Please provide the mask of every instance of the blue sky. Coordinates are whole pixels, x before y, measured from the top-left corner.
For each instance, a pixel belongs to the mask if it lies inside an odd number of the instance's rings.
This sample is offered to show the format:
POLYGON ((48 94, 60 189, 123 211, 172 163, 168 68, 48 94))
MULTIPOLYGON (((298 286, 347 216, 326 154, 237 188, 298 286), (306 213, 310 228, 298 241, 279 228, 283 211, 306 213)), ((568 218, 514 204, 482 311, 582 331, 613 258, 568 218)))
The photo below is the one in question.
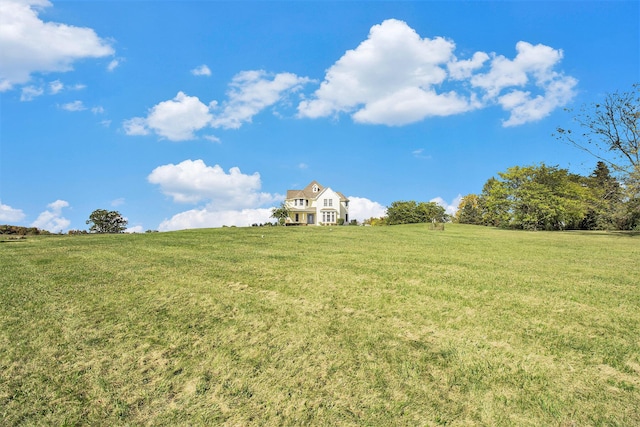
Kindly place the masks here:
POLYGON ((0 0, 0 223, 39 227, 54 232, 88 228, 85 221, 94 209, 118 210, 128 219, 130 231, 167 230, 228 225, 242 226, 269 221, 270 208, 280 203, 288 189, 302 189, 313 179, 351 198, 351 219, 384 215, 384 207, 396 200, 437 201, 453 212, 461 195, 480 192, 486 180, 511 166, 545 162, 588 176, 597 161, 552 137, 556 126, 570 126, 571 116, 565 110, 601 100, 606 93, 629 90, 640 78, 640 7, 638 1, 403 1, 399 2, 317 1, 84 1, 0 0))

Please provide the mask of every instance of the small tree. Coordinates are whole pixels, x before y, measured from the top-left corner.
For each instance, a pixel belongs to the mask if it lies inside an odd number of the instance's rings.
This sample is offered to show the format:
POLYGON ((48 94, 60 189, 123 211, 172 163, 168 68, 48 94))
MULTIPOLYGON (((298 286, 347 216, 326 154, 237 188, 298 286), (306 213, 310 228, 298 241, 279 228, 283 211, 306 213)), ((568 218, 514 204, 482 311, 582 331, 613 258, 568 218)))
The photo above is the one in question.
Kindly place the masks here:
POLYGON ((289 210, 285 202, 282 202, 280 206, 278 207, 273 208, 272 211, 271 217, 276 219, 278 223, 278 224, 283 225, 285 224, 286 220, 289 216, 289 210))
POLYGON ((92 212, 89 218, 86 222, 86 224, 92 224, 89 230, 92 233, 121 233, 125 231, 128 221, 117 211, 109 211, 102 209, 97 209, 92 212))

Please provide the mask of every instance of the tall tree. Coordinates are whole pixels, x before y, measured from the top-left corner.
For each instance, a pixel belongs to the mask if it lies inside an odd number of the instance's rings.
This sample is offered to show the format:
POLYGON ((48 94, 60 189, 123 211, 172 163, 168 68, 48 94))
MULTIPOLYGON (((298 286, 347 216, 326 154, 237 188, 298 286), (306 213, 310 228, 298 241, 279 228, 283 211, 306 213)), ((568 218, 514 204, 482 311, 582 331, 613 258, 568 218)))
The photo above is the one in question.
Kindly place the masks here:
POLYGON ((509 226, 511 215, 511 204, 509 192, 504 182, 492 177, 484 184, 480 199, 480 205, 482 210, 483 220, 483 224, 496 227, 505 227, 509 226))
POLYGON ((582 131, 575 131, 571 129, 557 128, 556 136, 561 140, 567 142, 605 162, 617 172, 621 172, 626 175, 632 173, 640 167, 640 83, 636 83, 629 92, 617 92, 606 95, 603 102, 581 107, 580 111, 575 115, 574 120, 582 131))
POLYGON ((92 224, 89 231, 93 233, 120 233, 125 232, 128 221, 117 211, 110 211, 102 209, 97 209, 92 212, 89 218, 86 222, 86 224, 92 224))
POLYGON ((595 169, 591 175, 584 180, 590 191, 590 196, 588 200, 588 210, 581 224, 581 228, 588 229, 610 229, 619 228, 620 216, 621 212, 625 210, 622 206, 623 200, 623 189, 618 181, 611 173, 606 163, 599 161, 595 169))
POLYGON ((475 194, 469 194, 463 197, 462 197, 455 215, 457 222, 464 224, 470 224, 479 225, 483 224, 482 210, 480 197, 475 194))
POLYGON ((539 166, 513 167, 504 172, 499 173, 500 179, 491 178, 485 185, 481 199, 483 207, 484 222, 489 225, 534 230, 551 230, 569 228, 577 228, 586 211, 585 197, 588 191, 582 187, 579 176, 570 174, 567 170, 542 164, 539 166))

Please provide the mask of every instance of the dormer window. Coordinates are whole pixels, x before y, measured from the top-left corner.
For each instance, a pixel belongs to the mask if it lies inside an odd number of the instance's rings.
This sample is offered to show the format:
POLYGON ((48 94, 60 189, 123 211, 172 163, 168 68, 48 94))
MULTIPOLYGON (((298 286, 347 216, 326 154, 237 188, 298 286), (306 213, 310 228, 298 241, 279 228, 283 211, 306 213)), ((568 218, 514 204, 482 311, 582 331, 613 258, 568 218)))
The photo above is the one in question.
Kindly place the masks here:
POLYGON ((312 188, 313 193, 317 193, 319 190, 319 189, 318 185, 314 184, 312 188))

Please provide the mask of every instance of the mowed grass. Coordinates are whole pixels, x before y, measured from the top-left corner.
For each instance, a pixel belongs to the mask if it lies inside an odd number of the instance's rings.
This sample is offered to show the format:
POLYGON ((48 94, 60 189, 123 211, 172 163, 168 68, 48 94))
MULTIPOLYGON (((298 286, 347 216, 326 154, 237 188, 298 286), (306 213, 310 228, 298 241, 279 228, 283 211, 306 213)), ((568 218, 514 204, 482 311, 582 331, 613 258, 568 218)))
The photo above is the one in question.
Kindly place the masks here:
POLYGON ((52 236, 0 243, 0 425, 373 425, 640 426, 640 236, 608 233, 519 232, 450 224, 445 231, 434 231, 423 225, 383 227, 230 228, 136 235, 52 236))

